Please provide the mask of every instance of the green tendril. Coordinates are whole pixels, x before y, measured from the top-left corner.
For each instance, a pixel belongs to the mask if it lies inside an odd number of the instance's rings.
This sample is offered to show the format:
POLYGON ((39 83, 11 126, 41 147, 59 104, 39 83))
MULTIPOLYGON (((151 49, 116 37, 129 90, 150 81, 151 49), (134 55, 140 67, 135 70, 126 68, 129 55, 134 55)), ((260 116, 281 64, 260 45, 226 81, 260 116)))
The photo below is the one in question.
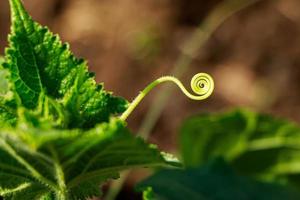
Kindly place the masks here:
POLYGON ((184 86, 181 81, 176 78, 172 76, 164 76, 156 80, 151 83, 142 91, 140 93, 132 102, 129 106, 127 110, 121 115, 120 119, 125 121, 142 100, 150 91, 158 85, 165 82, 171 82, 175 83, 188 98, 195 100, 203 100, 208 98, 212 93, 214 89, 214 83, 213 78, 209 75, 205 73, 198 73, 192 78, 191 83, 191 88, 196 95, 190 93, 184 86))

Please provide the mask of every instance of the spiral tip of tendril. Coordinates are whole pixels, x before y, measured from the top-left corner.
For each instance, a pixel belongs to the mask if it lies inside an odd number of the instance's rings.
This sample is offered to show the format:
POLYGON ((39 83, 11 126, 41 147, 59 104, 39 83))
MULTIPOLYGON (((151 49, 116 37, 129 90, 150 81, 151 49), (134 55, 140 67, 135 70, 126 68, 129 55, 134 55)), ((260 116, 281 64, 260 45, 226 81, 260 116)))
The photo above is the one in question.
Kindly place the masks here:
POLYGON ((199 73, 195 75, 194 75, 191 81, 191 87, 194 93, 200 96, 205 96, 206 98, 210 96, 213 92, 214 88, 214 81, 212 77, 208 74, 204 73, 199 73))

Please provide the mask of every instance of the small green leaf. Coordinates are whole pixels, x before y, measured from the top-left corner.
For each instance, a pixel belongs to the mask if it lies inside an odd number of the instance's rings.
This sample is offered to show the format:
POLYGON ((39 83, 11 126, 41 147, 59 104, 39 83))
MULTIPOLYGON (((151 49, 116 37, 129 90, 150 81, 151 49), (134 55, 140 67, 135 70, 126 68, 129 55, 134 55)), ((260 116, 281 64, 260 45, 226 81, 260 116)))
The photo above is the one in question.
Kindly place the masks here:
POLYGON ((226 159, 239 173, 261 178, 264 180, 287 180, 291 181, 297 177, 300 173, 299 165, 300 161, 300 128, 296 125, 290 122, 272 117, 267 115, 257 114, 249 111, 241 110, 222 114, 202 115, 188 119, 184 124, 181 130, 180 139, 181 150, 184 162, 187 166, 194 167, 205 164, 208 161, 220 156, 226 159))
POLYGON ((237 176, 228 165, 221 160, 218 160, 205 166, 199 168, 183 170, 163 170, 142 182, 137 187, 138 190, 146 190, 145 200, 203 200, 232 200, 236 199, 241 200, 265 200, 269 199, 276 200, 296 200, 300 198, 300 194, 297 192, 278 185, 259 182, 243 177, 237 176))
POLYGON ((148 167, 178 165, 176 162, 167 160, 155 147, 144 142, 142 139, 136 138, 125 128, 123 122, 117 120, 113 120, 109 123, 103 123, 95 128, 85 132, 78 130, 69 131, 65 130, 44 130, 42 133, 40 129, 18 130, 4 130, 0 131, 0 177, 5 176, 11 178, 0 179, 1 194, 8 197, 30 193, 35 189, 35 195, 44 195, 50 193, 55 194, 58 199, 65 197, 76 200, 100 195, 99 185, 110 179, 118 178, 120 171, 137 167, 148 167))
MULTIPOLYGON (((28 109, 35 109, 39 106, 47 104, 52 105, 48 101, 55 101, 62 105, 64 109, 58 113, 64 113, 64 117, 60 118, 62 126, 73 128, 90 128, 101 122, 107 121, 111 115, 122 113, 127 108, 127 101, 121 98, 112 96, 111 93, 107 92, 103 89, 103 85, 97 85, 94 79, 94 75, 88 71, 86 62, 81 59, 78 59, 70 52, 68 44, 63 44, 57 35, 54 35, 46 28, 33 21, 24 8, 19 0, 10 0, 12 15, 12 27, 9 42, 10 46, 6 51, 6 62, 4 65, 10 72, 10 76, 16 93, 19 97, 21 101, 21 105, 28 109)), ((53 113, 48 113, 48 109, 40 113, 46 113, 52 117, 57 115, 57 109, 52 109, 53 113)))

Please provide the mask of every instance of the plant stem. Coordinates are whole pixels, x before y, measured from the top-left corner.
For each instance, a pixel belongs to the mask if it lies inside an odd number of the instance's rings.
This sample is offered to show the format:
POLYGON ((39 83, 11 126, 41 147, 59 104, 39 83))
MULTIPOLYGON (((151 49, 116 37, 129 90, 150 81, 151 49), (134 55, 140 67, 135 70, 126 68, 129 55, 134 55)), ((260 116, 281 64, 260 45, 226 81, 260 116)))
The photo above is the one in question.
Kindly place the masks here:
POLYGON ((68 197, 66 192, 59 192, 59 193, 55 195, 57 195, 57 199, 62 200, 68 200, 68 197))
POLYGON ((165 76, 158 79, 149 84, 132 102, 128 108, 122 115, 120 119, 125 121, 132 112, 148 93, 154 88, 162 83, 167 82, 171 82, 177 85, 186 96, 191 99, 196 100, 203 100, 209 97, 212 93, 214 89, 214 82, 212 78, 208 74, 204 73, 200 73, 195 75, 192 79, 191 83, 191 87, 193 90, 197 95, 194 95, 189 92, 184 86, 181 81, 176 78, 172 76, 165 76))
POLYGON ((59 190, 56 195, 57 195, 57 198, 61 200, 67 200, 68 196, 68 194, 63 170, 60 162, 56 151, 55 150, 53 146, 49 146, 48 148, 51 153, 53 157, 53 161, 55 172, 56 177, 58 186, 59 186, 59 190))

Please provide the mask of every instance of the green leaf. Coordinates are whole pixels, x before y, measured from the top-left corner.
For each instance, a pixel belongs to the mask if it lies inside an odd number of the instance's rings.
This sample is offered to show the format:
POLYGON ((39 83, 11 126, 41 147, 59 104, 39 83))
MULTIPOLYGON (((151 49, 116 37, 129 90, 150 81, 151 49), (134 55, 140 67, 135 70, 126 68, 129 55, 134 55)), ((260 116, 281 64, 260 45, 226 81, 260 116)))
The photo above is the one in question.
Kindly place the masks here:
POLYGON ((294 191, 278 185, 259 182, 243 177, 237 176, 227 164, 222 160, 218 160, 205 166, 199 168, 183 170, 163 170, 142 182, 137 186, 138 190, 146 190, 145 196, 144 200, 222 200, 231 200, 235 199, 242 200, 270 200, 268 199, 277 200, 296 200, 300 198, 300 194, 294 191))
POLYGON ((0 65, 1 69, 4 62, 5 61, 3 56, 0 55, 0 65))
POLYGON ((238 111, 220 114, 202 115, 188 119, 181 128, 180 141, 181 150, 183 159, 186 166, 193 167, 205 164, 208 161, 220 156, 226 159, 239 173, 256 177, 266 180, 274 181, 276 180, 294 182, 294 179, 298 179, 300 172, 299 163, 300 165, 300 128, 293 123, 280 119, 275 118, 267 115, 259 114, 244 110, 236 110, 238 111))
POLYGON ((13 98, 13 94, 11 90, 9 80, 8 78, 9 74, 7 70, 3 68, 4 58, 0 56, 0 124, 1 126, 9 124, 10 125, 12 125, 16 123, 16 111, 14 105, 13 98))
POLYGON ((0 66, 0 95, 2 99, 4 95, 8 92, 9 88, 9 83, 7 78, 8 74, 7 70, 3 69, 1 63, 0 66))
POLYGON ((100 195, 99 185, 110 179, 118 178, 120 171, 137 167, 149 167, 177 165, 177 163, 169 160, 160 153, 155 146, 147 144, 141 139, 135 137, 127 130, 122 122, 118 120, 113 120, 109 123, 103 123, 88 131, 75 130, 71 131, 61 130, 50 130, 41 132, 41 129, 15 130, 4 130, 0 131, 0 195, 4 195, 9 199, 15 199, 19 196, 31 194, 30 199, 36 199, 39 197, 51 194, 60 199, 64 198, 77 200, 100 195))
POLYGON ((0 56, 0 100, 3 102, 4 99, 6 94, 8 93, 10 89, 9 86, 9 81, 8 77, 9 75, 8 71, 3 68, 3 64, 5 63, 4 57, 0 56))
POLYGON ((152 188, 150 187, 146 187, 148 188, 144 189, 143 194, 143 199, 146 200, 155 200, 155 198, 156 200, 155 195, 152 188))
POLYGON ((0 126, 4 126, 8 125, 13 126, 16 124, 17 120, 16 114, 15 110, 11 109, 10 107, 6 105, 0 104, 0 126))
POLYGON ((10 0, 12 15, 12 26, 9 41, 10 46, 6 51, 5 57, 6 61, 4 65, 10 72, 10 78, 14 86, 15 92, 20 100, 19 104, 28 109, 36 109, 46 104, 46 108, 39 113, 51 115, 49 118, 59 118, 62 127, 79 128, 90 128, 101 122, 107 121, 111 115, 122 113, 127 108, 127 101, 121 98, 112 96, 111 93, 107 92, 103 89, 103 85, 97 85, 94 79, 94 74, 88 72, 87 65, 84 60, 75 58, 73 54, 70 52, 68 44, 63 44, 57 35, 54 35, 46 28, 33 21, 24 8, 20 0, 10 0), (58 109, 57 103, 61 104, 62 109, 58 109), (47 103, 53 107, 49 109, 47 103), (57 116, 63 114, 63 116, 57 116))

